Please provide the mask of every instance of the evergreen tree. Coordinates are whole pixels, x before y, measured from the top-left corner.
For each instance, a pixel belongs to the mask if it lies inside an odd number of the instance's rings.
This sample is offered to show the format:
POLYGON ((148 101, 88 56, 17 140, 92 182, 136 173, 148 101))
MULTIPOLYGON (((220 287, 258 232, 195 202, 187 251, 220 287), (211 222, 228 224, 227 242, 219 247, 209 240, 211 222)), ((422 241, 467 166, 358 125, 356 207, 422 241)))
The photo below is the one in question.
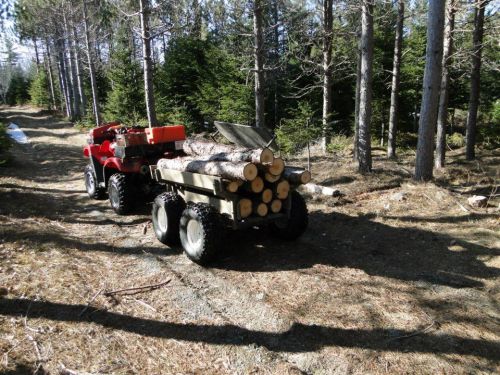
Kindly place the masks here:
POLYGON ((51 105, 51 98, 49 92, 50 88, 49 85, 49 81, 47 75, 42 68, 35 76, 31 83, 29 90, 29 94, 31 98, 31 103, 36 106, 47 109, 50 109, 51 105))

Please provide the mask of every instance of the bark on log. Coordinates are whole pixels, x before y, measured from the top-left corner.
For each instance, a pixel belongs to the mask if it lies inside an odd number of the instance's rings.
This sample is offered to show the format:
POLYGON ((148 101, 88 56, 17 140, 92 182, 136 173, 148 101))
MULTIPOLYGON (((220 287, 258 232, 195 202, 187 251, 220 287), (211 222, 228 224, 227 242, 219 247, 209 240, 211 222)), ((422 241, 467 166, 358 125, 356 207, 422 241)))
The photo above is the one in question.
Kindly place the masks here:
POLYGON ((250 199, 244 198, 238 202, 238 205, 240 216, 243 220, 244 219, 248 217, 252 214, 253 207, 252 206, 252 202, 250 199))
POLYGON ((271 174, 277 176, 282 174, 285 168, 285 164, 283 160, 284 159, 277 157, 279 158, 274 158, 274 159, 271 165, 269 166, 268 171, 271 174))
POLYGON ((307 170, 301 169, 303 168, 289 167, 285 167, 285 169, 283 173, 283 178, 290 182, 292 184, 306 184, 310 182, 311 180, 311 173, 307 170))
POLYGON ((261 217, 266 217, 269 211, 268 207, 265 203, 261 202, 254 202, 253 205, 253 212, 257 215, 261 217))
POLYGON ((270 207, 272 213, 279 213, 282 209, 282 201, 278 199, 276 199, 272 201, 270 207))
POLYGON ((274 154, 269 148, 257 149, 252 149, 238 148, 234 146, 221 144, 207 141, 202 141, 187 139, 183 145, 183 150, 186 154, 194 156, 204 156, 213 161, 224 161, 237 162, 246 161, 258 164, 272 165, 274 158, 274 154))
POLYGON ((263 202, 266 203, 266 204, 271 202, 273 198, 273 194, 272 190, 268 188, 269 189, 266 189, 262 192, 261 197, 263 202))
POLYGON ((341 194, 339 190, 334 188, 322 186, 310 183, 304 185, 302 185, 301 188, 304 191, 312 194, 316 194, 328 196, 337 196, 341 195, 341 194))
POLYGON ((243 162, 236 163, 215 161, 199 160, 183 157, 185 158, 165 159, 160 159, 158 162, 158 168, 172 169, 179 171, 183 171, 221 177, 233 180, 238 179, 246 181, 251 181, 257 177, 257 168, 253 163, 243 162))

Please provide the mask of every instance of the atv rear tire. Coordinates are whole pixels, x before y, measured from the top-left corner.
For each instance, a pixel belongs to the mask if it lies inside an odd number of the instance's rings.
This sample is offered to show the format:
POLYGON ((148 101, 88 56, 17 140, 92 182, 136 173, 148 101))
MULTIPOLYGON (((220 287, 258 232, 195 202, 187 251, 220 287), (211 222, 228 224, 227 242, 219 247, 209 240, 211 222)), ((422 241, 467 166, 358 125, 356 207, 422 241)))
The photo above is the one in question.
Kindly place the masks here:
POLYGON ((110 177, 108 185, 108 193, 110 202, 113 209, 117 214, 122 215, 126 214, 130 212, 133 206, 133 190, 130 184, 129 180, 125 174, 121 173, 115 173, 110 177))
POLYGON ((98 186, 98 182, 93 169, 91 165, 87 165, 84 172, 86 190, 90 198, 98 200, 105 198, 105 189, 98 186))
POLYGON ((270 226, 271 234, 283 240, 295 240, 304 233, 308 225, 308 210, 304 199, 296 190, 291 193, 291 198, 290 217, 286 220, 273 223, 270 226))
POLYGON ((223 231, 222 220, 221 216, 214 208, 207 204, 201 203, 189 204, 182 213, 180 221, 180 238, 183 249, 189 259, 198 264, 204 266, 213 260, 222 243, 223 231))
POLYGON ((164 244, 169 245, 179 244, 180 240, 179 227, 181 215, 186 206, 185 202, 178 194, 170 192, 166 192, 157 196, 153 202, 152 215, 153 229, 158 240, 164 244))

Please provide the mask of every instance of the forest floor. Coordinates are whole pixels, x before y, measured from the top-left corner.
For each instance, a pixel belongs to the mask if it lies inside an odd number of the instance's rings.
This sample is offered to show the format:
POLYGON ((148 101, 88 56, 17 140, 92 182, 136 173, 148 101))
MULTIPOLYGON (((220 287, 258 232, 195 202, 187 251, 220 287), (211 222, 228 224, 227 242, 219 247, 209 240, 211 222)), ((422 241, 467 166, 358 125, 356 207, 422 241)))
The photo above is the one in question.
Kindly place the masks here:
POLYGON ((0 117, 18 124, 32 141, 30 145, 14 145, 12 163, 0 169, 0 370, 2 374, 59 373, 62 367, 80 372, 111 374, 425 374, 500 373, 500 228, 498 191, 500 151, 479 151, 477 161, 465 163, 462 149, 450 152, 447 170, 438 174, 435 183, 419 184, 411 180, 413 154, 403 155, 398 162, 385 160, 381 151, 375 152, 373 173, 364 177, 356 174, 349 156, 314 157, 312 170, 315 182, 338 187, 344 196, 328 198, 307 197, 311 223, 307 232, 295 243, 282 243, 255 229, 229 235, 225 251, 211 268, 202 268, 190 262, 179 249, 170 249, 158 243, 152 231, 148 206, 137 215, 116 216, 105 201, 91 201, 84 192, 83 171, 86 161, 81 154, 86 135, 60 119, 50 117, 28 107, 0 108, 0 117), (135 295, 106 297, 103 291, 161 283, 172 280, 161 288, 135 295), (487 208, 471 208, 466 198, 478 193, 491 197, 487 208))

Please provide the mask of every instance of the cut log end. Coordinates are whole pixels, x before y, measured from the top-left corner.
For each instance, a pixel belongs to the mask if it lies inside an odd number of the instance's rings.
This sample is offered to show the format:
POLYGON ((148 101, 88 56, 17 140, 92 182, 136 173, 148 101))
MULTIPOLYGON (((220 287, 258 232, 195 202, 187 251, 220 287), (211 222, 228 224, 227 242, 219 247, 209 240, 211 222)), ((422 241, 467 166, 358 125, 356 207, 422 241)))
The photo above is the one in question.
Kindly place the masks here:
POLYGON ((279 213, 282 209, 282 202, 280 199, 276 199, 272 201, 270 207, 272 213, 279 213))
POLYGON ((242 198, 238 203, 240 216, 243 219, 248 218, 252 213, 253 208, 251 199, 242 198))
POLYGON ((306 184, 310 182, 311 180, 311 175, 310 171, 295 167, 285 167, 285 169, 282 176, 292 184, 298 185, 299 184, 306 184))
POLYGON ((278 181, 281 177, 280 175, 275 176, 270 173, 265 173, 265 175, 264 177, 266 181, 270 183, 274 183, 278 181))
POLYGON ((268 213, 268 207, 265 203, 259 202, 261 203, 255 203, 254 206, 253 212, 257 215, 261 217, 265 217, 268 213))
POLYGON ((285 168, 285 164, 282 158, 279 157, 274 159, 272 163, 269 167, 269 173, 276 176, 282 174, 285 168))
POLYGON ((264 187, 264 182, 262 178, 258 176, 250 182, 250 190, 254 193, 259 193, 263 191, 264 187))
POLYGON ((290 189, 290 184, 285 180, 281 180, 276 186, 276 194, 279 199, 286 199, 288 196, 290 189))
POLYGON ((247 181, 251 181, 255 179, 257 177, 258 173, 257 167, 254 164, 250 163, 244 166, 243 174, 244 176, 247 181))
POLYGON ((261 198, 262 196, 262 201, 267 204, 271 202, 273 197, 273 193, 271 189, 265 189, 262 193, 261 198))
POLYGON ((226 191, 230 192, 231 193, 236 193, 238 190, 240 185, 238 181, 227 181, 225 185, 226 191))
POLYGON ((266 165, 272 165, 272 164, 274 160, 274 156, 273 152, 269 149, 268 148, 264 148, 261 153, 260 156, 260 163, 266 165))

